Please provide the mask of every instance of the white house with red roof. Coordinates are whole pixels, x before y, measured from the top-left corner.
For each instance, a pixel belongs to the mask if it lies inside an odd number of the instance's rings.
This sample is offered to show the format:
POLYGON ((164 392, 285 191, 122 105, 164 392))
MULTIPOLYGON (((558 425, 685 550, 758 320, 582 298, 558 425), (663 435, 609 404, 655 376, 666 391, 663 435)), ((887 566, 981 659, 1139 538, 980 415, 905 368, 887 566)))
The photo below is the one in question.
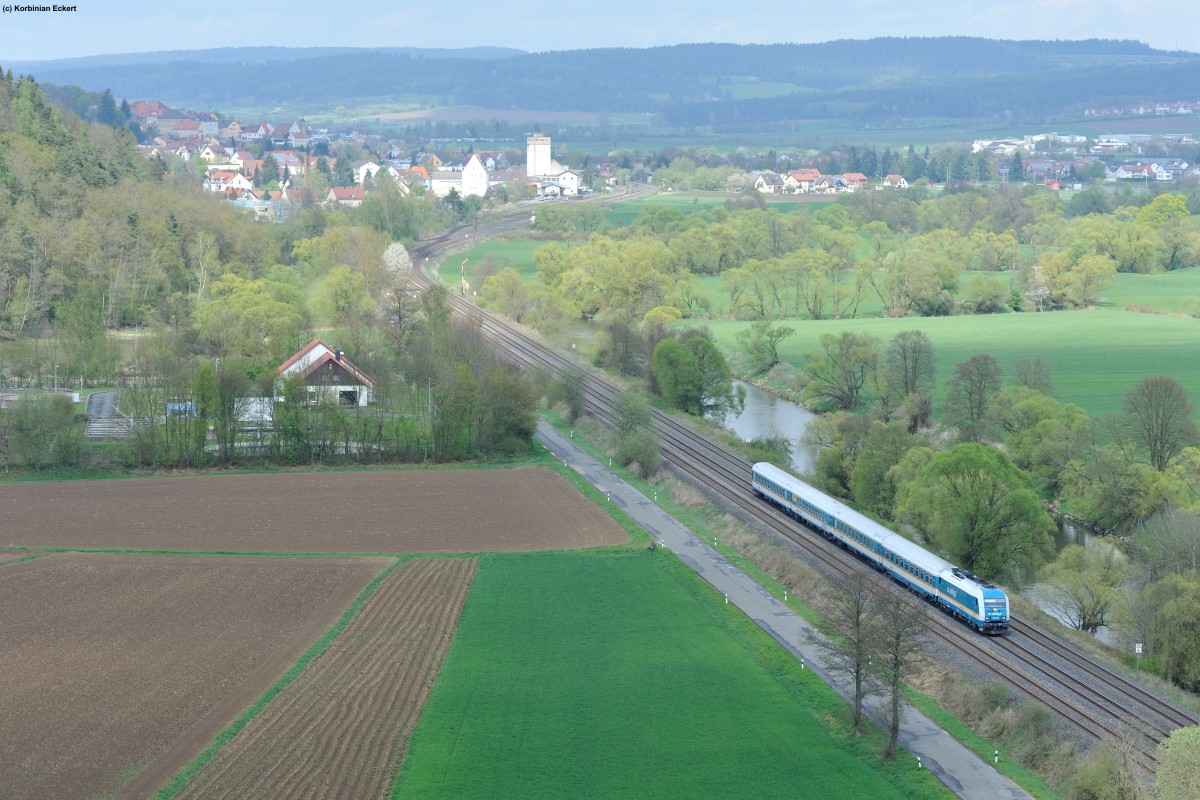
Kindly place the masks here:
MULTIPOLYGON (((307 388, 309 403, 315 403, 324 401, 337 402, 349 406, 366 405, 372 401, 374 385, 373 379, 347 359, 342 351, 333 349, 318 338, 314 339, 280 366, 277 371, 280 380, 299 377, 307 388)), ((282 386, 277 386, 277 394, 282 394, 282 386)))
POLYGON ((795 193, 807 193, 812 191, 815 181, 821 177, 821 173, 818 169, 806 168, 788 172, 783 178, 785 189, 790 192, 795 193))
POLYGON ((866 186, 869 181, 865 174, 856 172, 851 173, 845 173, 843 176, 846 186, 846 191, 856 191, 866 186))
POLYGON ((203 181, 202 185, 205 190, 211 192, 226 192, 232 189, 243 191, 253 189, 253 183, 245 176, 239 172, 231 171, 213 171, 208 174, 203 181))
POLYGON ((332 208, 339 205, 350 207, 356 207, 360 205, 366 196, 363 187, 336 187, 331 189, 325 199, 324 204, 328 208, 332 208))

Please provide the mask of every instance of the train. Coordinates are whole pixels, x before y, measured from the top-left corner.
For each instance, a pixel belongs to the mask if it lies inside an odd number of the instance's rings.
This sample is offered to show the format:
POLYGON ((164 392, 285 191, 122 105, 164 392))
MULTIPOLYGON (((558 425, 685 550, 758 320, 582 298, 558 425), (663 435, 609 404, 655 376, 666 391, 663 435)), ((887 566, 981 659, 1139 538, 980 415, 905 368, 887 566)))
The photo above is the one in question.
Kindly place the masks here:
POLYGON ((1010 610, 1007 595, 1001 589, 937 556, 768 462, 759 462, 752 466, 751 487, 754 494, 780 508, 789 515, 804 522, 827 538, 859 556, 903 585, 984 634, 1004 634, 1010 627, 1010 610))

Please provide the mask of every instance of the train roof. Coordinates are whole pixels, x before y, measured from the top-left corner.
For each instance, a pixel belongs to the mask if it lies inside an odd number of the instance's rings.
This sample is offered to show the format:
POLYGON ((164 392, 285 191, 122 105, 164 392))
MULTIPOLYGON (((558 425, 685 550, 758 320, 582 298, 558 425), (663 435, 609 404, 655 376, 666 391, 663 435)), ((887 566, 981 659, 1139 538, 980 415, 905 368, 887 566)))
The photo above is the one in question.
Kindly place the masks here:
POLYGON ((754 465, 753 470, 774 481, 800 497, 823 509, 838 519, 879 542, 892 552, 932 574, 939 574, 944 571, 957 569, 951 563, 932 553, 832 497, 807 484, 768 462, 759 462, 754 465))

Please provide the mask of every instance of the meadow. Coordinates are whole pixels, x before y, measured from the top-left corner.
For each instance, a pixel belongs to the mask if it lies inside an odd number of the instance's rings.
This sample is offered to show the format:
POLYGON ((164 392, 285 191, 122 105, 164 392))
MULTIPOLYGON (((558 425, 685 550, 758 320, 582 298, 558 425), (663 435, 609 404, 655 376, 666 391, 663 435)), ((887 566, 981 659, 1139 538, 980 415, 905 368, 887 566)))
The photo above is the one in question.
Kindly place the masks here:
MULTIPOLYGON (((806 354, 818 350, 820 335, 846 330, 869 333, 887 341, 901 330, 921 329, 931 338, 937 357, 938 403, 944 398, 944 385, 955 365, 981 352, 995 356, 1008 374, 1019 359, 1039 357, 1050 363, 1058 400, 1078 404, 1092 417, 1116 413, 1127 390, 1146 376, 1169 375, 1177 379, 1200 406, 1200 323, 1189 315, 1200 312, 1200 267, 1157 274, 1118 274, 1092 310, 886 319, 878 296, 869 288, 858 308, 858 318, 851 320, 783 320, 797 332, 779 346, 781 360, 799 369, 806 363, 806 354)), ((528 283, 539 280, 533 265, 533 252, 547 242, 517 239, 483 242, 443 262, 439 271, 447 285, 458 285, 458 264, 467 257, 467 280, 477 289, 479 268, 490 259, 493 273, 512 265, 528 283)), ((708 325, 720 346, 729 353, 741 350, 735 335, 750 323, 729 320, 729 296, 723 289, 721 275, 699 277, 709 299, 713 319, 683 320, 680 325, 708 325)), ((721 195, 679 192, 613 205, 604 212, 614 225, 628 224, 648 205, 672 207, 688 213, 724 203, 721 195)), ((1009 284, 1012 273, 967 272, 960 277, 960 299, 973 276, 994 277, 1009 284)))
POLYGON ((516 269, 526 283, 538 283, 539 279, 533 260, 534 250, 549 243, 541 240, 520 238, 487 240, 450 255, 439 265, 437 273, 446 285, 457 288, 461 279, 460 266, 463 259, 468 259, 464 268, 466 280, 477 291, 482 281, 481 274, 486 265, 488 274, 494 274, 510 267, 516 269))
MULTIPOLYGON (((1193 318, 1139 313, 1104 308, 1086 311, 895 319, 878 318, 788 322, 797 333, 783 341, 778 350, 783 361, 799 368, 806 364, 806 353, 818 351, 820 335, 845 331, 870 334, 887 341, 900 331, 918 329, 927 333, 936 354, 938 388, 934 403, 944 400, 945 384, 955 365, 981 352, 993 355, 1009 375, 1018 359, 1039 357, 1049 362, 1058 400, 1078 404, 1092 417, 1118 412, 1123 395, 1142 378, 1169 374, 1181 383, 1195 403, 1200 401, 1200 324, 1193 318)), ((729 351, 740 350, 735 336, 750 323, 725 321, 707 322, 719 346, 729 351)))
POLYGON ((880 737, 853 738, 845 728, 845 702, 731 606, 723 605, 703 582, 667 552, 637 551, 484 556, 459 622, 457 635, 412 741, 392 798, 611 798, 771 797, 785 787, 803 787, 804 797, 948 798, 946 789, 906 759, 882 765, 876 755, 880 737))

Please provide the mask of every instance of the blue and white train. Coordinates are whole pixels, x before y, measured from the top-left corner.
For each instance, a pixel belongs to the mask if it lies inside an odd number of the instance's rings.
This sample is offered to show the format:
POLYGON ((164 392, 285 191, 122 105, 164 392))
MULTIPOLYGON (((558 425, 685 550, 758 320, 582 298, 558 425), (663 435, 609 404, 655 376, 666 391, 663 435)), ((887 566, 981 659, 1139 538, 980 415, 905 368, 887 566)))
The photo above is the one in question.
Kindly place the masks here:
POLYGON ((1009 628, 1010 619, 1008 599, 1002 590, 955 566, 769 463, 759 462, 752 467, 752 489, 754 493, 778 506, 790 515, 802 520, 831 540, 854 552, 907 587, 984 633, 1000 634, 1009 628))

